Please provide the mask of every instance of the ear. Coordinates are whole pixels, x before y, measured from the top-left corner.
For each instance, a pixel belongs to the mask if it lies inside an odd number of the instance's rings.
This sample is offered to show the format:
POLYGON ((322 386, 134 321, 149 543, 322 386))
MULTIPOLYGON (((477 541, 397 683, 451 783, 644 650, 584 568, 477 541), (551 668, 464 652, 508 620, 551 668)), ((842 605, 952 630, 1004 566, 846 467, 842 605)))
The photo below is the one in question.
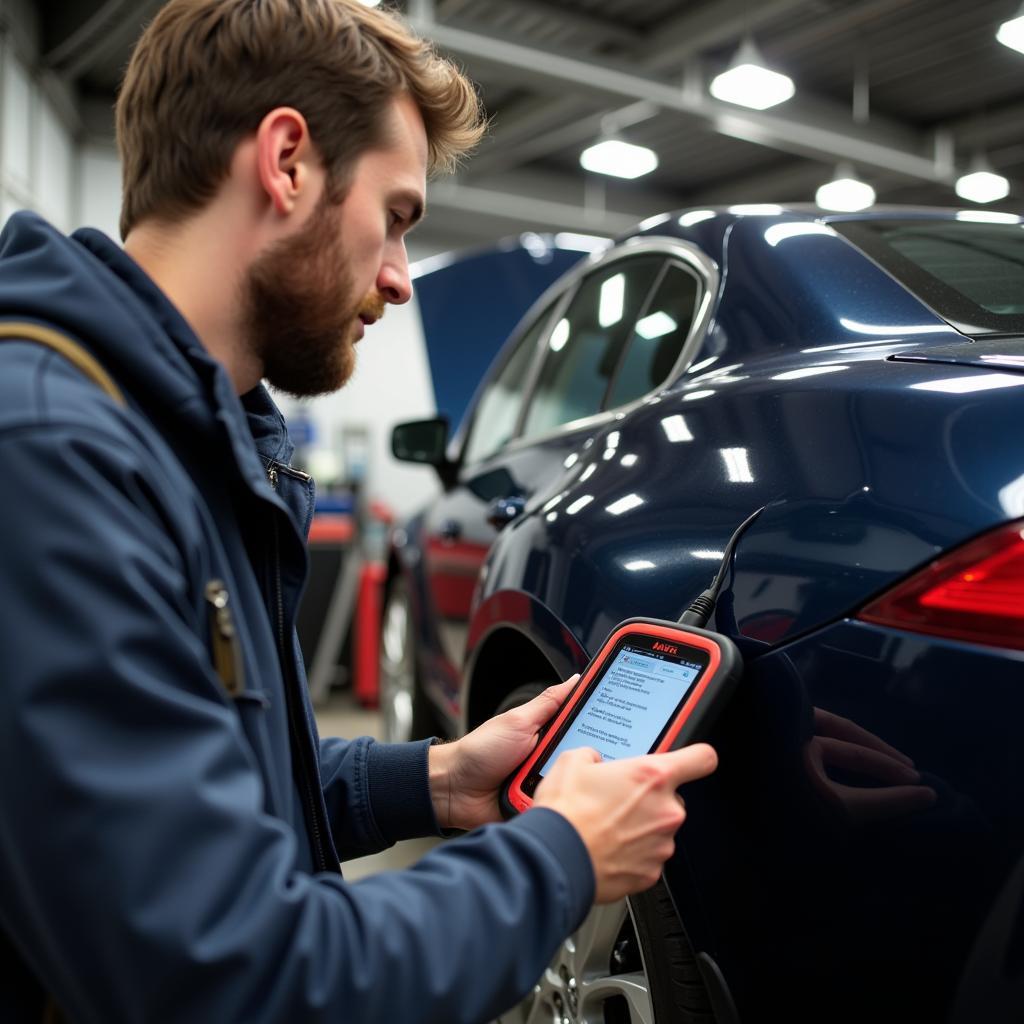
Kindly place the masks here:
POLYGON ((302 114, 293 108, 281 107, 270 111, 262 120, 257 130, 256 140, 258 177, 261 186, 274 209, 280 215, 289 215, 303 197, 303 193, 312 187, 317 176, 311 172, 319 159, 314 149, 306 121, 302 114))

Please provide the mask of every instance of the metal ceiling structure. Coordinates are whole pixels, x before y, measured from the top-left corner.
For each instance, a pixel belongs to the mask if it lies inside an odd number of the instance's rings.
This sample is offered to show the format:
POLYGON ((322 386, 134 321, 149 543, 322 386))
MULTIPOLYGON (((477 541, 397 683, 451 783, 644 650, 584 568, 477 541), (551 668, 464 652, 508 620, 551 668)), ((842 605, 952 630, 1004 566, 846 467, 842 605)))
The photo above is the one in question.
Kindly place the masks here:
MULTIPOLYGON (((1011 180, 1011 195, 999 208, 1024 211, 1024 57, 995 41, 996 28, 1020 10, 1019 0, 661 0, 407 0, 400 6, 418 30, 455 58, 478 84, 493 125, 479 152, 454 179, 432 183, 429 198, 432 214, 420 232, 419 248, 429 250, 471 244, 526 230, 564 230, 610 235, 663 210, 688 206, 759 202, 807 202, 842 159, 877 189, 878 201, 960 206, 951 184, 978 151, 1011 180), (727 66, 742 38, 751 32, 769 65, 790 75, 798 90, 792 100, 761 113, 712 99, 708 80, 727 66), (578 160, 582 149, 609 133, 656 150, 658 170, 633 182, 583 172, 578 160)), ((90 132, 110 132, 109 111, 121 69, 142 25, 160 5, 160 0, 38 0, 44 64, 74 91, 90 132)))

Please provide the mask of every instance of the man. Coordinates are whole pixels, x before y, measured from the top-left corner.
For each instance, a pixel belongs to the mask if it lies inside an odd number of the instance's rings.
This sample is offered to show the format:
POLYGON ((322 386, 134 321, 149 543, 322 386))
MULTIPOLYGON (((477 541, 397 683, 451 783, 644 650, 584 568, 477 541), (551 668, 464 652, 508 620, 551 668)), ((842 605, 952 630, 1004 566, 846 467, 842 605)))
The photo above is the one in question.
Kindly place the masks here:
POLYGON ((714 769, 710 747, 603 765, 587 750, 565 755, 536 793, 536 809, 498 825, 496 787, 527 753, 571 682, 447 745, 317 739, 292 626, 306 568, 302 533, 312 513, 312 483, 287 467, 292 445, 261 380, 300 396, 335 390, 352 371, 355 344, 387 305, 410 298, 404 235, 422 214, 427 170, 450 166, 482 133, 471 85, 393 17, 348 0, 171 0, 145 32, 128 69, 116 112, 124 174, 123 251, 96 231, 65 238, 31 214, 13 217, 0 242, 0 437, 6 498, 1 508, 0 927, 5 948, 4 1020, 59 1016, 88 1022, 482 1021, 521 998, 590 906, 652 885, 685 815, 675 788, 714 769), (477 830, 433 852, 412 870, 346 884, 337 862, 448 828, 477 830))

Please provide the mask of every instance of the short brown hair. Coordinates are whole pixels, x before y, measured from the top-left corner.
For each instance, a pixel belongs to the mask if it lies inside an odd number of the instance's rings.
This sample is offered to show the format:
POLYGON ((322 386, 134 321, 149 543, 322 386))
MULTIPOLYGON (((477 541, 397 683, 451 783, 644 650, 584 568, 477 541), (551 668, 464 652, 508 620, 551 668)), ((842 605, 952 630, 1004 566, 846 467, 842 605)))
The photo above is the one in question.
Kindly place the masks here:
POLYGON ((355 0, 169 0, 143 34, 129 63, 116 106, 117 136, 123 171, 122 238, 144 218, 170 219, 191 214, 211 200, 226 176, 236 147, 275 106, 292 106, 305 116, 312 139, 327 168, 331 185, 338 189, 359 154, 381 142, 385 110, 396 95, 407 91, 416 103, 425 123, 431 171, 448 170, 479 141, 485 127, 475 88, 450 61, 439 57, 431 44, 415 36, 396 14, 367 7, 355 0))

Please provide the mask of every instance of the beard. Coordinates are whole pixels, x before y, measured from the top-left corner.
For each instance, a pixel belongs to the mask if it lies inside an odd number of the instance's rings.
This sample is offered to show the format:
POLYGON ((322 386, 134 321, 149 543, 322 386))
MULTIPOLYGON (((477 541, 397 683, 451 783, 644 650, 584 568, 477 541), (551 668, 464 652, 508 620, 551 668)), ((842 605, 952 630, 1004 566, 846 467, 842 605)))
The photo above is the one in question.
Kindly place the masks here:
POLYGON ((350 378, 355 368, 355 346, 361 313, 372 319, 378 319, 384 311, 384 299, 375 288, 363 298, 355 297, 352 268, 325 195, 302 228, 293 236, 278 241, 253 263, 244 282, 243 309, 246 337, 263 366, 263 376, 272 387, 300 399, 334 392, 350 378))

